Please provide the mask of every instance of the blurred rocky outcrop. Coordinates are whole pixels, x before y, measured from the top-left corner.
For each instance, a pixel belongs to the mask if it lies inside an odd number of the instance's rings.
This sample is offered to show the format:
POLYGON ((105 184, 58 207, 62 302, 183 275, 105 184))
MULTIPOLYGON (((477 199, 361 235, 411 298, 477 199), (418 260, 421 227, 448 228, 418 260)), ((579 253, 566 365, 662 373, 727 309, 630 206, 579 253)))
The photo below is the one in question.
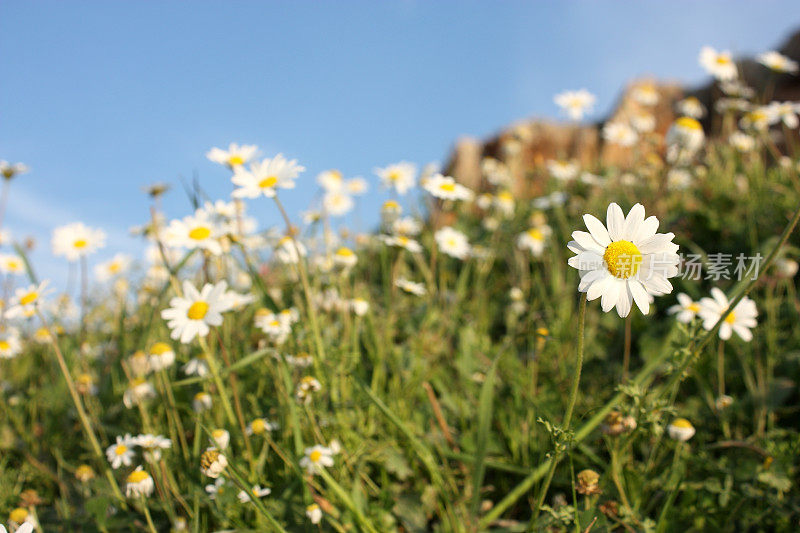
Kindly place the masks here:
MULTIPOLYGON (((445 168, 445 173, 453 176, 466 185, 479 191, 485 188, 482 175, 481 162, 488 157, 504 162, 512 177, 511 190, 516 197, 529 197, 541 193, 542 180, 526 179, 541 170, 548 160, 572 160, 580 163, 582 168, 592 170, 594 166, 628 168, 633 164, 634 158, 663 157, 665 148, 663 142, 664 135, 677 116, 676 103, 689 96, 695 96, 708 112, 701 121, 707 136, 719 135, 721 123, 717 102, 725 96, 716 81, 698 88, 685 88, 675 83, 649 79, 640 79, 629 83, 624 89, 612 112, 605 119, 595 123, 581 124, 536 119, 524 120, 511 125, 492 137, 483 141, 472 138, 462 138, 457 141, 445 168), (640 133, 638 143, 628 148, 605 142, 601 132, 605 123, 621 121, 629 124, 637 118, 649 116, 653 119, 652 131, 640 133), (654 105, 642 105, 640 94, 641 90, 653 92, 657 101, 654 105)), ((800 76, 774 73, 753 59, 746 58, 737 60, 742 80, 758 94, 777 101, 800 101, 800 76)), ((800 30, 794 34, 777 50, 784 55, 800 63, 800 30)))

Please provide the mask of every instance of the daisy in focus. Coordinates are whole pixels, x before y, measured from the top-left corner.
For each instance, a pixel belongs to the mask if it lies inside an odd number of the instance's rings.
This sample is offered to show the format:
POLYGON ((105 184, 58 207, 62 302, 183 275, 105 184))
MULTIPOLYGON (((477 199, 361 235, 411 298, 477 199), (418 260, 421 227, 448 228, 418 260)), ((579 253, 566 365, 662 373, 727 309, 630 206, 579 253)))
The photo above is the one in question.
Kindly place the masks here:
POLYGON ((198 336, 205 337, 210 331, 210 326, 220 326, 223 320, 222 313, 229 311, 229 300, 225 295, 227 288, 227 283, 223 281, 217 284, 205 284, 200 292, 189 281, 184 281, 183 286, 184 296, 174 297, 170 300, 170 308, 161 312, 161 317, 168 321, 167 325, 171 330, 171 338, 186 344, 198 336))
MULTIPOLYGON (((753 336, 750 330, 756 326, 758 313, 755 302, 748 297, 744 297, 728 315, 722 323, 719 330, 719 338, 728 341, 734 332, 744 341, 749 342, 753 336)), ((730 303, 725 294, 719 288, 713 287, 711 291, 711 297, 704 297, 699 302, 700 307, 698 314, 703 321, 703 327, 710 331, 719 320, 729 309, 730 303)))
POLYGON ((645 208, 637 203, 625 217, 619 205, 612 203, 607 210, 606 225, 588 213, 583 217, 589 232, 577 231, 572 233, 573 240, 566 246, 577 255, 569 259, 568 264, 580 271, 579 292, 586 292, 589 302, 601 297, 601 308, 605 313, 616 307, 619 317, 627 317, 634 302, 645 316, 649 311, 651 297, 671 293, 672 286, 668 279, 678 274, 678 245, 673 243, 674 233, 657 233, 659 221, 655 216, 645 217, 645 208))
POLYGON ((333 457, 334 453, 331 448, 319 445, 316 445, 312 447, 306 448, 304 457, 300 459, 299 466, 305 469, 309 474, 313 475, 318 473, 326 467, 330 467, 334 465, 333 457))
POLYGON ((116 444, 109 446, 106 450, 106 456, 113 469, 117 469, 123 466, 131 466, 134 455, 133 447, 135 443, 131 435, 127 434, 123 437, 119 436, 116 437, 116 444))

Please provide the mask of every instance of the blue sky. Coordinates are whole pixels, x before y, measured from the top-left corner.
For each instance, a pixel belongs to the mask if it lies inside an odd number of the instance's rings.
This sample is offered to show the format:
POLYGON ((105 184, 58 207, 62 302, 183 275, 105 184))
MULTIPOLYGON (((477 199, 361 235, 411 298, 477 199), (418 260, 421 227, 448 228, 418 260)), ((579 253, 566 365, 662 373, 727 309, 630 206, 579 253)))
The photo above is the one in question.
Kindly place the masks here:
MULTIPOLYGON (((486 136, 514 120, 531 116, 557 116, 551 96, 564 89, 585 87, 598 95, 597 118, 607 112, 625 81, 645 73, 692 84, 706 79, 696 62, 700 46, 707 44, 746 55, 776 46, 800 24, 800 5, 797 1, 543 2, 482 1, 170 2, 3 1, 0 5, 0 159, 26 162, 33 171, 13 182, 6 224, 19 237, 33 234, 40 243, 35 259, 45 274, 62 271, 49 255, 49 233, 55 225, 79 220, 109 232, 108 248, 100 257, 139 246, 127 236, 127 228, 145 220, 149 203, 139 188, 156 180, 177 184, 164 203, 170 217, 188 215, 189 207, 178 180, 196 175, 212 197, 227 197, 231 187, 226 171, 204 159, 206 150, 233 142, 258 144, 266 157, 280 151, 308 167, 296 190, 284 195, 291 213, 304 209, 315 192, 314 175, 325 168, 338 168, 347 176, 363 175, 371 180, 373 167, 405 159, 421 164, 443 160, 459 135, 486 136)), ((272 204, 262 201, 251 206, 265 226, 279 222, 272 204)), ((384 197, 374 181, 370 200, 384 197)))

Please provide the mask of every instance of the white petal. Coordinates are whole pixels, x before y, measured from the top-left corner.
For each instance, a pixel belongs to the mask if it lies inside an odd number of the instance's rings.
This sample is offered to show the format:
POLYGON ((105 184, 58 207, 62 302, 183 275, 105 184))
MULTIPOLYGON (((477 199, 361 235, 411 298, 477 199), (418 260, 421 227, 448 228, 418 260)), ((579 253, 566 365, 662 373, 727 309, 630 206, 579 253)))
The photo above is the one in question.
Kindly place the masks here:
POLYGON ((597 218, 590 214, 585 214, 583 217, 584 221, 592 236, 602 247, 607 247, 611 242, 608 232, 603 224, 597 218))
POLYGON ((625 218, 621 207, 615 203, 610 203, 607 209, 607 223, 609 235, 612 241, 623 240, 623 232, 625 225, 625 218))
POLYGON ((653 237, 657 231, 659 223, 658 219, 654 216, 650 216, 643 221, 636 234, 631 236, 633 238, 632 242, 639 247, 641 243, 653 237))
POLYGON ((592 236, 591 233, 580 231, 573 231, 572 237, 578 244, 586 250, 594 251, 602 255, 605 251, 605 248, 598 243, 592 236))
POLYGON ((601 307, 604 312, 610 311, 617 303, 620 293, 624 288, 624 284, 620 283, 618 279, 612 276, 608 276, 604 285, 601 300, 601 307))
POLYGON ((644 287, 639 281, 633 280, 628 280, 628 288, 636 304, 644 315, 647 315, 649 311, 650 299, 644 287))
POLYGON ((628 283, 622 283, 621 286, 616 304, 616 308, 619 316, 623 318, 627 317, 630 312, 632 304, 632 298, 631 294, 628 289, 628 283))

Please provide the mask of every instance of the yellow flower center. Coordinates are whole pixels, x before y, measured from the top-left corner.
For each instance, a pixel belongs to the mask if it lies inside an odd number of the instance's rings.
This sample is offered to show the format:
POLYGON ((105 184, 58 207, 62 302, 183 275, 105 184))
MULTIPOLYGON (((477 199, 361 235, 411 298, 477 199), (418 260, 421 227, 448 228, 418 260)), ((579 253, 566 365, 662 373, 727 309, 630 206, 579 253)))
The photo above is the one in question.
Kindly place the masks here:
POLYGON ((544 240, 544 236, 541 230, 540 230, 536 228, 532 228, 527 231, 528 235, 533 239, 537 241, 542 241, 544 240))
POLYGON ((244 158, 239 155, 231 155, 228 160, 228 164, 231 166, 238 166, 243 164, 244 162, 244 158))
POLYGON ((0 340, 0 351, 6 351, 10 350, 11 347, 9 342, 5 340, 0 340))
POLYGON ((343 247, 338 250, 337 249, 336 255, 343 257, 351 257, 354 255, 353 251, 348 248, 343 247))
POLYGON ((127 480, 128 483, 140 483, 144 481, 150 477, 146 471, 140 470, 136 470, 128 475, 127 480))
POLYGON ((258 184, 260 188, 272 188, 277 184, 278 180, 279 179, 275 176, 269 176, 259 181, 259 183, 258 184))
POLYGON ((108 269, 110 273, 114 274, 119 272, 121 268, 121 264, 117 262, 113 262, 109 264, 108 269))
POLYGON ((210 236, 211 232, 210 228, 204 226, 200 226, 194 228, 190 230, 188 235, 191 239, 196 240, 202 240, 206 239, 210 236))
POLYGON ((210 306, 206 302, 202 301, 197 301, 192 304, 189 308, 187 312, 187 317, 192 320, 202 320, 206 315, 210 306))
POLYGON ((266 430, 266 422, 262 419, 257 419, 252 422, 251 427, 253 433, 258 434, 263 434, 266 430))
POLYGON ((386 201, 383 205, 383 210, 386 211, 391 210, 395 210, 399 208, 399 204, 395 201, 389 200, 390 201, 386 201))
POLYGON ((74 241, 73 246, 78 249, 82 249, 86 247, 88 243, 86 239, 78 239, 74 241))
POLYGON ((173 350, 167 343, 161 342, 157 342, 152 346, 150 350, 151 354, 158 355, 162 355, 173 350))
POLYGON ((696 119, 689 117, 684 117, 677 118, 676 124, 680 127, 694 131, 698 131, 702 130, 702 126, 696 119))
POLYGON ((35 291, 30 292, 24 295, 20 298, 20 304, 23 305, 28 305, 36 301, 38 297, 38 293, 35 291))
POLYGON ((687 419, 683 418, 678 418, 672 422, 672 425, 679 428, 688 429, 693 427, 689 421, 687 419))
POLYGON ((392 171, 388 173, 388 179, 391 181, 395 181, 399 180, 401 176, 400 172, 396 171, 392 171))
POLYGON ((617 278, 626 279, 636 274, 642 261, 642 257, 638 248, 630 241, 622 240, 610 243, 604 253, 603 258, 608 271, 617 278))
POLYGON ((719 65, 726 65, 730 63, 730 58, 726 55, 718 55, 716 58, 716 63, 719 65))
POLYGON ((121 445, 117 445, 114 451, 115 455, 120 456, 124 455, 128 450, 128 448, 126 445, 120 444, 121 445))
POLYGON ((700 311, 700 308, 699 304, 695 303, 691 303, 687 308, 688 310, 693 312, 696 313, 700 311))
POLYGON ((724 321, 728 324, 734 324, 736 318, 735 314, 732 310, 727 316, 724 321))
POLYGON ((225 434, 225 430, 219 429, 212 431, 212 437, 215 439, 221 439, 225 434))
POLYGON ((314 463, 315 463, 319 462, 322 456, 322 453, 318 450, 313 450, 309 455, 309 459, 314 463))
POLYGON ((21 525, 25 521, 29 514, 27 510, 23 508, 17 508, 12 510, 9 516, 9 521, 14 522, 21 525))
POLYGON ((454 192, 456 187, 454 183, 447 182, 441 184, 440 187, 441 190, 447 192, 454 192))

